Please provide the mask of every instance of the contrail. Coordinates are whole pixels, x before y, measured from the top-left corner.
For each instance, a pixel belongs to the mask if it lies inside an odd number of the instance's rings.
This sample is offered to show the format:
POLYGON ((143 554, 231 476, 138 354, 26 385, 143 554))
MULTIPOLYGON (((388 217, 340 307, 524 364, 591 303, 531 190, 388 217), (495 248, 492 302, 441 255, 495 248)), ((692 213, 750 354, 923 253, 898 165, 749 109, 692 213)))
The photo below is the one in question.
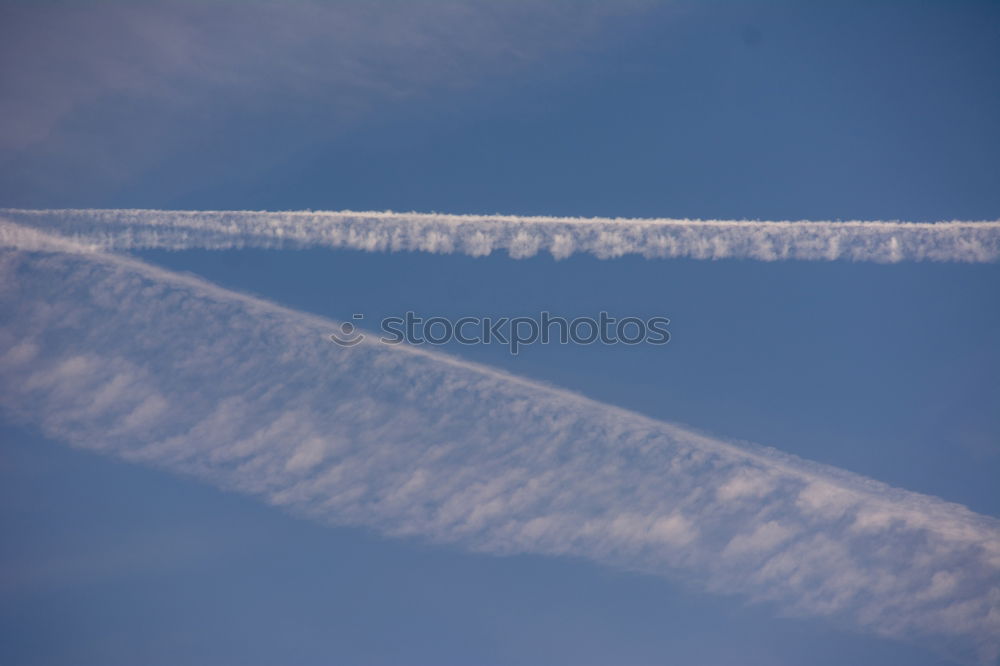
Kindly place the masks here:
POLYGON ((773 604, 788 614, 823 617, 881 635, 912 640, 965 660, 988 663, 1000 656, 1000 521, 949 503, 751 444, 727 442, 437 352, 378 342, 374 336, 349 349, 328 342, 338 323, 292 310, 122 256, 90 251, 74 241, 0 222, 0 403, 6 416, 76 446, 198 477, 216 486, 250 494, 327 524, 365 526, 389 535, 417 537, 489 554, 530 553, 584 557, 607 565, 699 584, 709 590, 773 604))
POLYGON ((20 224, 71 237, 95 249, 114 250, 143 249, 193 249, 334 247, 373 251, 418 251, 483 256, 503 249, 513 258, 526 258, 544 251, 559 259, 581 252, 607 259, 632 254, 650 258, 666 258, 784 260, 838 260, 883 262, 918 261, 994 262, 1000 258, 1000 221, 923 223, 876 221, 802 221, 792 222, 601 218, 532 217, 501 215, 458 215, 382 212, 282 212, 120 210, 29 210, 5 209, 0 214, 20 224))

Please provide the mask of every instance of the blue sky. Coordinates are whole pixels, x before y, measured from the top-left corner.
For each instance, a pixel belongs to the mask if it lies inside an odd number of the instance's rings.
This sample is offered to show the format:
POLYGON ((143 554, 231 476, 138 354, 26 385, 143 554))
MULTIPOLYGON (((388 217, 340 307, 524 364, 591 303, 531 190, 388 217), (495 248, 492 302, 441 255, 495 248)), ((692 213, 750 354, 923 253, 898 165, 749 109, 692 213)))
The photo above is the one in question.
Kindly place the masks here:
MULTIPOLYGON (((1000 8, 994 3, 629 3, 271 4, 9 4, 2 7, 0 206, 25 208, 310 209, 738 219, 991 220, 1000 219, 1000 8)), ((3 425, 0 661, 16 664, 252 663, 363 664, 947 663, 948 647, 873 637, 844 624, 704 591, 686 577, 645 575, 571 556, 476 554, 420 534, 390 539, 371 527, 329 527, 183 476, 72 448, 12 407, 3 425)), ((513 358, 501 346, 448 346, 446 352, 729 441, 750 441, 1000 518, 1000 426, 998 266, 991 263, 601 259, 376 253, 318 250, 136 251, 138 259, 337 321, 361 312, 368 322, 409 310, 439 316, 536 314, 668 316, 672 339, 665 347, 533 346, 513 358)), ((5 299, 4 332, 17 331, 21 305, 5 299)), ((60 298, 58 277, 36 289, 60 298)))

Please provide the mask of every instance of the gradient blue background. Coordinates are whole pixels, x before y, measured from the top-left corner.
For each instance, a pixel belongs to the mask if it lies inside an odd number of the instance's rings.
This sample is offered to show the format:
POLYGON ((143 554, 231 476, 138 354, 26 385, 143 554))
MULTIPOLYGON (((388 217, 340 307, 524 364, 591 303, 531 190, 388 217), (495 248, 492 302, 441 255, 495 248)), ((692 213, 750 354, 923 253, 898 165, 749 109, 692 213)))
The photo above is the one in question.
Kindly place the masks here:
MULTIPOLYGON (((149 100, 102 96, 76 109, 45 144, 17 150, 0 159, 0 206, 252 209, 385 209, 454 212, 786 219, 998 219, 1000 210, 1000 9, 997 3, 863 3, 822 7, 809 3, 673 3, 610 21, 600 39, 553 55, 526 69, 494 72, 465 86, 372 106, 348 122, 295 99, 255 109, 208 97, 209 116, 146 112, 149 100), (123 165, 114 178, 87 163, 94 145, 123 165), (130 140, 149 154, 135 161, 113 147, 130 140)), ((710 597, 675 583, 604 569, 581 561, 532 557, 492 558, 305 523, 253 502, 164 474, 81 453, 7 423, 0 458, 0 662, 14 664, 561 664, 944 664, 913 646, 853 634, 819 621, 781 618, 733 599, 710 597)), ((562 314, 671 317, 672 342, 664 347, 530 347, 515 359, 502 347, 450 347, 448 351, 722 437, 753 441, 1000 516, 1000 350, 1000 269, 997 265, 708 262, 619 260, 392 255, 316 250, 292 254, 266 251, 139 253, 148 260, 295 307, 344 320, 360 312, 371 329, 380 317, 412 310, 429 316, 562 314)))

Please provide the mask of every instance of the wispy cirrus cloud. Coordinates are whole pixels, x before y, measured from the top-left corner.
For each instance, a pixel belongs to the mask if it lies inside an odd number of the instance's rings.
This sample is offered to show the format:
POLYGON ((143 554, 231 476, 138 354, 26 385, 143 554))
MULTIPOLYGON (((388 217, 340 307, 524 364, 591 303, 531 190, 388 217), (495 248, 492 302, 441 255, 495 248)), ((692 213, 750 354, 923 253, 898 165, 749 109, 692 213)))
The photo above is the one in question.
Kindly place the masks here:
POLYGON ((774 604, 786 613, 829 618, 886 636, 916 640, 967 660, 989 662, 1000 654, 1000 522, 956 505, 754 445, 724 441, 439 353, 369 341, 347 349, 327 342, 336 324, 123 257, 90 251, 72 241, 4 222, 0 268, 0 401, 6 415, 80 447, 196 477, 223 488, 244 492, 326 524, 367 526, 385 534, 423 538, 479 552, 581 556, 615 567, 695 582, 711 590, 774 604))
POLYGON ((121 181, 168 158, 181 145, 240 143, 228 126, 255 127, 254 159, 271 165, 302 147, 303 137, 285 131, 293 125, 309 124, 311 141, 333 136, 385 105, 424 102, 443 92, 469 90, 545 64, 549 58, 597 39, 609 30, 608 18, 633 14, 649 3, 638 0, 619 2, 428 0, 413 2, 334 0, 275 1, 107 0, 83 3, 13 1, 0 7, 0 148, 5 156, 0 165, 19 181, 48 183, 46 191, 57 189, 53 182, 65 169, 107 185, 121 181))
POLYGON ((408 2, 303 1, 199 2, 158 0, 131 2, 107 1, 88 3, 11 2, 4 7, 0 47, 0 118, 0 148, 21 148, 45 139, 73 114, 94 103, 146 98, 180 111, 211 100, 229 106, 251 103, 258 107, 333 101, 326 111, 343 116, 382 101, 405 99, 438 87, 465 87, 493 74, 515 71, 601 30, 601 19, 640 8, 640 2, 628 2, 618 8, 597 3, 436 1, 408 2))
POLYGON ((367 211, 309 212, 113 210, 0 210, 1 214, 24 225, 63 235, 94 248, 110 250, 149 249, 195 249, 335 247, 373 251, 419 251, 480 256, 503 250, 515 259, 546 252, 560 259, 576 253, 589 253, 605 259, 634 253, 649 258, 689 257, 698 259, 813 260, 840 260, 886 262, 922 260, 938 261, 991 262, 1000 259, 1000 221, 918 223, 887 221, 780 221, 537 217, 505 215, 454 215, 367 211))

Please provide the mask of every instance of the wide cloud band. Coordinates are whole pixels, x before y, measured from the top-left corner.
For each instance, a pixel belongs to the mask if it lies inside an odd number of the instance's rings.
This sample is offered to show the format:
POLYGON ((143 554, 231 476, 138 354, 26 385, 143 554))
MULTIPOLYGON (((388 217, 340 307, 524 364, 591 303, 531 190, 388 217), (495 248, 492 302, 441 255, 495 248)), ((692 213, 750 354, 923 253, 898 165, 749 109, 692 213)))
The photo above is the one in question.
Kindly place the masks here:
POLYGON ((727 442, 442 354, 369 340, 347 349, 328 342, 336 323, 236 293, 125 257, 93 252, 65 239, 4 223, 0 268, 0 400, 6 415, 74 445, 193 476, 223 488, 245 492, 330 525, 364 525, 390 535, 409 535, 483 552, 582 556, 612 566, 691 581, 718 592, 739 594, 805 616, 827 616, 882 635, 913 639, 971 660, 992 660, 1000 653, 1000 522, 955 505, 757 446, 727 442))

